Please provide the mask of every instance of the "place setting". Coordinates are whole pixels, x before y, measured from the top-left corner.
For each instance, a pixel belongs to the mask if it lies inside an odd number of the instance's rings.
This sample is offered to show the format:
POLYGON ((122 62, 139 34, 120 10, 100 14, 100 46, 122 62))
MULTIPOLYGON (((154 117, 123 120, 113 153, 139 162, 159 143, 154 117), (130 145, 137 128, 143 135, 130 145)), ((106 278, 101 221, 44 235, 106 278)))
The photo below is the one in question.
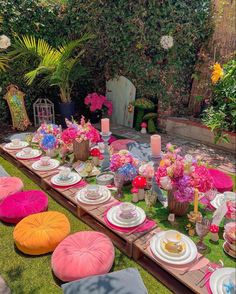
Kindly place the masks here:
POLYGON ((55 175, 51 178, 51 183, 54 185, 58 187, 64 188, 70 186, 72 186, 78 184, 81 180, 82 179, 80 175, 76 172, 72 172, 70 168, 68 167, 61 167, 59 173, 55 175))
POLYGON ((25 147, 27 148, 24 148, 16 154, 16 158, 24 160, 30 159, 34 159, 37 158, 42 155, 42 151, 37 149, 34 149, 30 147, 25 147))
POLYGON ((236 292, 236 269, 234 268, 227 267, 223 267, 215 270, 211 275, 208 283, 207 286, 210 291, 209 292, 213 294, 235 294, 236 292))
POLYGON ((4 148, 10 150, 17 150, 22 149, 28 146, 29 144, 29 143, 25 141, 20 141, 22 140, 15 138, 17 139, 12 139, 10 143, 5 144, 4 148))
POLYGON ((131 203, 127 202, 123 202, 108 208, 108 209, 104 215, 104 219, 108 226, 119 231, 131 234, 132 233, 142 232, 145 231, 149 230, 155 226, 156 225, 155 221, 147 219, 145 211, 142 208, 138 207, 131 203))
POLYGON ((42 156, 40 159, 32 164, 32 168, 37 171, 41 171, 44 172, 52 170, 57 168, 60 164, 60 162, 58 160, 50 158, 49 156, 42 156))
POLYGON ((80 202, 84 204, 91 205, 101 204, 106 202, 110 200, 111 198, 111 193, 107 187, 99 185, 87 185, 87 186, 80 190, 76 195, 76 199, 80 202))

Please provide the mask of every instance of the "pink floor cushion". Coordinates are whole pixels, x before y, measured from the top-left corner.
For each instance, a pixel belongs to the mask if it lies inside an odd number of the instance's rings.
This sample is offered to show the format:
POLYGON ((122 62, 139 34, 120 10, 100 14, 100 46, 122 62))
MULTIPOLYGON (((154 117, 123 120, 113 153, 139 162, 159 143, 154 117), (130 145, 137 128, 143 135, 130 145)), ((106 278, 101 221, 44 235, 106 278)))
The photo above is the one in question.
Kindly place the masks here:
POLYGON ((56 277, 63 281, 72 281, 91 276, 96 275, 104 274, 110 271, 113 264, 114 258, 114 247, 110 239, 105 235, 99 232, 83 231, 85 232, 79 232, 69 236, 62 241, 55 250, 52 255, 51 263, 53 271, 56 277))
POLYGON ((0 220, 9 223, 15 224, 27 216, 47 210, 48 204, 48 199, 46 194, 41 191, 35 191, 37 190, 33 191, 18 192, 5 198, 0 205, 0 220))
POLYGON ((112 147, 114 153, 119 152, 121 150, 128 150, 128 146, 126 146, 130 143, 134 143, 136 141, 129 139, 119 139, 111 143, 111 147, 112 147))
POLYGON ((218 170, 214 169, 209 169, 209 171, 213 179, 213 180, 215 187, 218 191, 222 193, 226 191, 231 191, 233 188, 233 182, 231 178, 231 177, 224 173, 218 170))
POLYGON ((14 177, 0 177, 0 202, 8 196, 15 193, 23 190, 23 183, 20 178, 14 177))

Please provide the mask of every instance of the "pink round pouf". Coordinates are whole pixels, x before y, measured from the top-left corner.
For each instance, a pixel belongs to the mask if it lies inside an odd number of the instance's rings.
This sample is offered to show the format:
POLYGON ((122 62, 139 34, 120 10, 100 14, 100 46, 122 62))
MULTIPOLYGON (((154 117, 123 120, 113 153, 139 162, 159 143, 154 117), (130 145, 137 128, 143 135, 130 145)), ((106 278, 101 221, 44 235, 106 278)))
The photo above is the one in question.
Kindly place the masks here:
POLYGON ((0 177, 0 202, 6 198, 8 196, 15 193, 23 190, 23 183, 20 178, 14 177, 0 177))
POLYGON ((229 176, 223 172, 220 171, 215 169, 208 169, 211 176, 212 176, 215 188, 220 192, 222 193, 226 191, 231 191, 233 188, 233 182, 230 176, 229 176))
POLYGON ((0 220, 9 223, 15 224, 27 216, 36 213, 42 212, 47 210, 48 204, 48 199, 45 193, 38 191, 33 191, 18 192, 5 198, 0 205, 0 220))
POLYGON ((128 146, 126 146, 130 143, 135 143, 136 141, 129 139, 119 139, 117 140, 113 142, 112 142, 110 146, 111 146, 114 153, 119 152, 121 150, 128 150, 128 146))
POLYGON ((69 236, 62 241, 56 248, 52 255, 51 263, 53 271, 56 277, 63 281, 72 281, 87 277, 89 276, 105 274, 110 271, 113 264, 114 258, 114 247, 110 239, 105 235, 99 232, 86 231, 84 232, 79 232, 69 236))

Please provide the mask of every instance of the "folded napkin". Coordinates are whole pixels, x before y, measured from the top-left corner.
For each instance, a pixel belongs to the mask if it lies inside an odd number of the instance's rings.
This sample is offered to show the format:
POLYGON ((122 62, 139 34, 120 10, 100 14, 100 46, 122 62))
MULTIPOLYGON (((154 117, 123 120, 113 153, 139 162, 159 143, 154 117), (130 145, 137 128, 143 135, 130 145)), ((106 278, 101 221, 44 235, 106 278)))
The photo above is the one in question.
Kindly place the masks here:
MULTIPOLYGON (((134 230, 136 231, 134 233, 142 232, 148 230, 152 228, 156 225, 156 222, 153 220, 145 219, 144 223, 130 228, 125 228, 118 226, 115 225, 110 223, 107 218, 107 213, 110 208, 106 211, 106 212, 104 216, 104 220, 107 226, 120 232, 128 233, 134 230)), ((120 205, 120 203, 116 204, 119 205, 120 205)))
MULTIPOLYGON (((211 290, 210 283, 210 279, 207 278, 209 278, 213 273, 214 272, 209 271, 208 267, 205 272, 205 273, 204 281, 208 280, 207 279, 209 280, 206 282, 205 286, 209 294, 214 294, 211 290)), ((218 265, 214 263, 213 263, 210 265, 214 268, 218 268, 220 266, 218 265)))
POLYGON ((52 187, 54 187, 58 189, 58 188, 60 189, 75 188, 81 188, 86 186, 87 184, 88 183, 84 180, 81 180, 81 181, 75 184, 66 186, 59 186, 51 183, 52 187))

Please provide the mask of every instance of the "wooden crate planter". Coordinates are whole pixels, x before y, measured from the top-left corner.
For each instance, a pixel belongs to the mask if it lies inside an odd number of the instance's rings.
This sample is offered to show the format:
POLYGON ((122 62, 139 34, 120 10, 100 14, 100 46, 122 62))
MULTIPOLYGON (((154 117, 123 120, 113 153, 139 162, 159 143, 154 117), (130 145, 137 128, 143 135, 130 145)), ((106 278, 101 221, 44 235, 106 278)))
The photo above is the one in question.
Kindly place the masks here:
POLYGON ((156 228, 151 231, 138 239, 134 242, 133 249, 133 256, 134 260, 151 273, 151 274, 175 293, 186 294, 191 293, 208 294, 206 287, 201 288, 194 284, 198 281, 204 276, 205 272, 205 268, 198 270, 191 271, 182 276, 180 274, 182 271, 174 269, 165 265, 157 260, 150 251, 149 247, 149 243, 151 239, 155 233, 160 232, 160 228, 156 228))

